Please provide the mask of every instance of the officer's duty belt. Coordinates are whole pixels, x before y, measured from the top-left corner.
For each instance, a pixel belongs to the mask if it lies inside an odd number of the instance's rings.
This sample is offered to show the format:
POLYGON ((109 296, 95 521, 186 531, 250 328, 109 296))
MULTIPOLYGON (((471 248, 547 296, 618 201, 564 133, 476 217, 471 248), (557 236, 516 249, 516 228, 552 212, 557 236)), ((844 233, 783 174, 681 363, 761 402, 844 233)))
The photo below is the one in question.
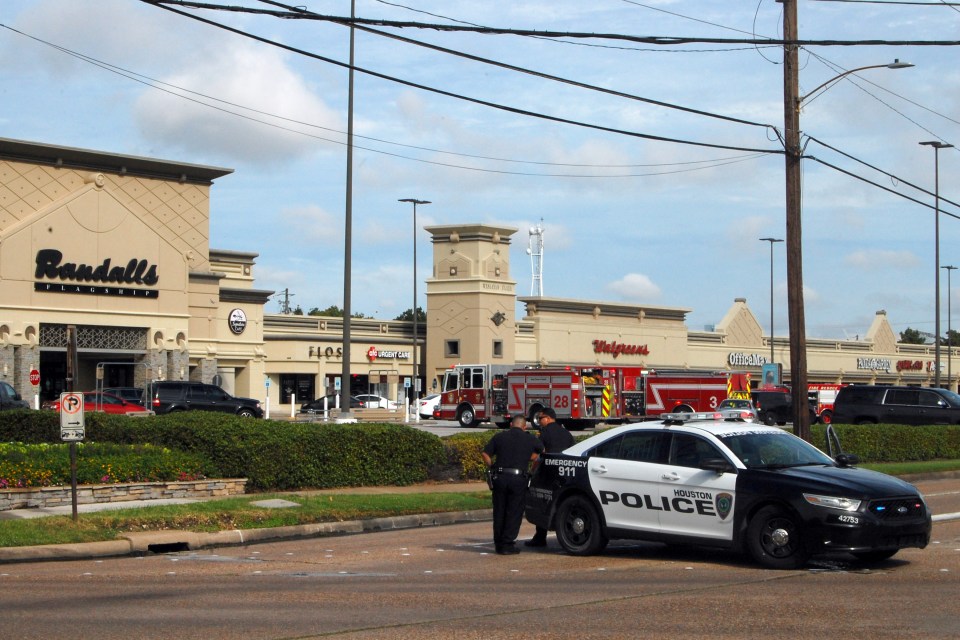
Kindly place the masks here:
POLYGON ((515 468, 509 468, 499 467, 494 471, 497 473, 503 473, 517 475, 522 475, 525 473, 523 470, 515 468))

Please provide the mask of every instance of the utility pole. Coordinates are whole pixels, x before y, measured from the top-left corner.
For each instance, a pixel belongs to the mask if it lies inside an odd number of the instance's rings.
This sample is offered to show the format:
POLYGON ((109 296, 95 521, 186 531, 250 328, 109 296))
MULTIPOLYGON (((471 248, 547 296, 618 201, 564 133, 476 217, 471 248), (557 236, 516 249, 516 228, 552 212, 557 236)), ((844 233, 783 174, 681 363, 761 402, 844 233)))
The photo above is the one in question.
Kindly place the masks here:
POLYGON ((797 8, 796 0, 782 0, 783 5, 784 63, 784 123, 786 194, 786 256, 791 386, 794 434, 805 440, 810 441, 810 427, 808 401, 808 387, 802 266, 801 180, 800 111, 798 45, 794 44, 798 39, 797 8))

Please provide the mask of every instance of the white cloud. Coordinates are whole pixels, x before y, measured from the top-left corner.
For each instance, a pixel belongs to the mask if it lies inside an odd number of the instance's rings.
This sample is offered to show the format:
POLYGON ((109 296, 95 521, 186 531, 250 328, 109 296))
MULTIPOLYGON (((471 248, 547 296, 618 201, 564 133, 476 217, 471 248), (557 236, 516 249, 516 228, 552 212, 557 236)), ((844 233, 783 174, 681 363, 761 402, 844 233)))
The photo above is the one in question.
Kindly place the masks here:
POLYGON ((619 280, 605 285, 607 290, 624 300, 632 302, 644 302, 649 303, 658 300, 661 295, 661 289, 646 275, 635 273, 629 273, 619 280))
POLYGON ((314 204, 305 206, 282 209, 279 215, 280 231, 286 236, 299 243, 304 243, 312 245, 337 246, 343 245, 344 229, 343 221, 341 216, 332 214, 314 204))
MULTIPOLYGON (((242 42, 216 49, 209 57, 198 59, 185 70, 163 78, 163 82, 265 113, 259 113, 220 103, 214 109, 158 91, 145 92, 136 103, 134 115, 145 138, 181 148, 190 153, 245 161, 255 165, 270 165, 291 160, 323 147, 324 143, 289 130, 301 131, 325 138, 340 140, 341 135, 295 122, 343 131, 339 115, 314 94, 303 78, 292 70, 283 56, 273 49, 242 42), (228 115, 224 110, 242 114, 247 117, 228 115), (270 122, 274 127, 256 121, 270 122)), ((190 96, 205 103, 211 100, 190 96)))
POLYGON ((871 250, 869 251, 856 251, 844 257, 844 263, 853 268, 875 271, 879 268, 892 269, 916 268, 922 263, 913 252, 904 250, 871 250))

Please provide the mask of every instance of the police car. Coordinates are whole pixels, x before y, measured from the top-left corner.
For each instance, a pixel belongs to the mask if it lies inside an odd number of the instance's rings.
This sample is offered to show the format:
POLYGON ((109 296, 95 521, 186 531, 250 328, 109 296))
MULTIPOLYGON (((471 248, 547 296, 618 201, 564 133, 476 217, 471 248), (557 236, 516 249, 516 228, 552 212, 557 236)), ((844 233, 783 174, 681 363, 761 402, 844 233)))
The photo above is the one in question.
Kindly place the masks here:
POLYGON ((812 555, 836 551, 848 552, 865 561, 881 561, 908 547, 925 548, 931 536, 931 515, 920 493, 911 484, 891 476, 851 466, 857 462, 856 456, 841 454, 834 459, 803 440, 779 428, 726 419, 721 413, 699 414, 664 414, 662 422, 622 425, 595 435, 558 454, 543 454, 534 472, 526 499, 525 516, 531 523, 556 531, 558 542, 569 553, 580 556, 598 553, 614 538, 715 546, 748 553, 758 564, 775 569, 801 568, 812 555))

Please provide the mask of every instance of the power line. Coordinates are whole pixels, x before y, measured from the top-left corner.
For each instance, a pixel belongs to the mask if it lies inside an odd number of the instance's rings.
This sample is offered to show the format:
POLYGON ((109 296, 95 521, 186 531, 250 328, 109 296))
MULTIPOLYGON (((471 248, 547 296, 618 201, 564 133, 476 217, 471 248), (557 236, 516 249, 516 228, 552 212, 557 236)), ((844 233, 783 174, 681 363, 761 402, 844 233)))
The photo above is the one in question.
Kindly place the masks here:
MULTIPOLYGON (((534 177, 591 178, 603 179, 610 178, 647 177, 699 171, 755 159, 767 155, 767 153, 755 153, 732 157, 669 163, 612 165, 561 163, 503 158, 461 153, 407 144, 356 134, 355 137, 386 144, 447 155, 500 162, 558 167, 610 169, 645 168, 673 168, 668 170, 641 173, 603 174, 538 173, 489 169, 446 163, 407 156, 369 147, 359 146, 355 148, 373 153, 442 167, 481 172, 534 177)), ((214 105, 177 92, 185 93, 290 123, 346 135, 342 131, 274 114, 160 81, 66 48, 25 33, 7 25, 0 24, 3 28, 40 43, 92 65, 125 78, 190 102, 263 125, 333 144, 344 146, 346 142, 307 133, 294 128, 283 126, 214 105)))
POLYGON ((535 36, 547 38, 604 39, 662 45, 705 44, 733 44, 799 46, 960 46, 959 40, 788 40, 745 38, 718 38, 671 36, 635 36, 622 34, 555 31, 483 27, 375 19, 353 18, 312 13, 305 10, 280 11, 221 5, 183 0, 139 0, 142 2, 196 19, 204 20, 196 16, 175 10, 167 5, 265 15, 288 19, 302 19, 331 22, 345 25, 427 29, 445 32, 471 32, 489 35, 504 35, 535 36))
MULTIPOLYGON (((354 71, 407 86, 507 112, 575 126, 647 140, 711 148, 758 153, 782 154, 783 150, 774 150, 694 141, 624 130, 531 111, 470 97, 391 76, 353 65, 354 71)), ((171 12, 248 38, 337 66, 349 69, 351 65, 301 49, 287 45, 232 27, 169 7, 162 0, 142 0, 140 1, 171 12)), ((187 3, 179 2, 175 3, 193 6, 199 3, 187 3)))

